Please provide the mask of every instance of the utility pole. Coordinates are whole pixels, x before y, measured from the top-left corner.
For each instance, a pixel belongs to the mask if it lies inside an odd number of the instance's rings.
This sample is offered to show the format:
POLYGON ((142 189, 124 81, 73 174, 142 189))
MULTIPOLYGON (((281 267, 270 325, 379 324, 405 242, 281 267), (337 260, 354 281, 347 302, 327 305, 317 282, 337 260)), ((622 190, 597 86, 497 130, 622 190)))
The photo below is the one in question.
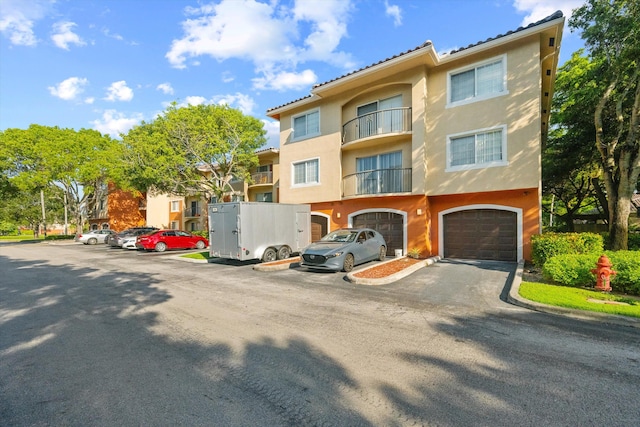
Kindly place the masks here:
POLYGON ((47 237, 46 218, 45 212, 44 193, 42 189, 40 193, 41 199, 42 216, 43 230, 44 228, 43 233, 45 238, 47 237))

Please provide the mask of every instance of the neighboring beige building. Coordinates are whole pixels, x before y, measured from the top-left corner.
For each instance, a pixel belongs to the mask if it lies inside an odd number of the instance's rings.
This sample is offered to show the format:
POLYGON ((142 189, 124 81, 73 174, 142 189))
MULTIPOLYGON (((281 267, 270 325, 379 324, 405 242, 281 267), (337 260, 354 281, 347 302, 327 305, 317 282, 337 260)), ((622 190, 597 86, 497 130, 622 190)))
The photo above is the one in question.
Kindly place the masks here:
POLYGON ((369 226, 382 232, 388 243, 388 254, 418 248, 423 255, 516 261, 531 258, 530 236, 541 231, 541 145, 547 133, 551 101, 564 22, 560 11, 539 22, 440 56, 431 42, 313 87, 309 96, 268 110, 268 115, 280 122, 279 201, 285 203, 308 203, 312 205, 313 241, 326 232, 340 227, 369 226))
MULTIPOLYGON (((187 231, 198 231, 207 230, 207 207, 208 201, 198 196, 174 196, 163 194, 147 194, 147 225, 163 228, 181 229, 187 231)), ((256 151, 260 165, 251 170, 251 183, 238 180, 231 182, 234 191, 225 195, 225 201, 245 201, 278 202, 279 174, 279 150, 272 148, 267 148, 256 151)))

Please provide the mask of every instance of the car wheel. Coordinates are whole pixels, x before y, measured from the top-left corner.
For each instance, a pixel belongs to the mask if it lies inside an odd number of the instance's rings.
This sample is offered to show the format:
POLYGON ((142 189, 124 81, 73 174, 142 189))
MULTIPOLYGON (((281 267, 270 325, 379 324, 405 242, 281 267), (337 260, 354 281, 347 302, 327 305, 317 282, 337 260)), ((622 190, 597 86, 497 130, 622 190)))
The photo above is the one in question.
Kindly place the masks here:
POLYGON ((87 243, 91 245, 93 245, 97 244, 97 239, 95 238, 92 238, 88 239, 87 243))
POLYGON ((379 258, 378 256, 379 261, 384 261, 386 257, 386 248, 383 246, 381 246, 379 252, 379 258))
POLYGON ((287 246, 283 246, 278 250, 277 255, 277 259, 286 259, 290 257, 291 253, 291 249, 287 246))
POLYGON ((353 269, 354 265, 354 256, 351 254, 346 254, 343 264, 343 271, 345 272, 349 272, 353 269))
POLYGON ((162 242, 158 242, 155 246, 155 251, 160 252, 164 252, 167 248, 167 247, 166 243, 162 242))
POLYGON ((268 262, 275 261, 277 258, 277 253, 275 249, 273 248, 267 248, 264 253, 262 259, 264 262, 268 262))
POLYGON ((196 243, 196 248, 200 250, 205 248, 205 246, 206 246, 204 241, 201 240, 196 243))

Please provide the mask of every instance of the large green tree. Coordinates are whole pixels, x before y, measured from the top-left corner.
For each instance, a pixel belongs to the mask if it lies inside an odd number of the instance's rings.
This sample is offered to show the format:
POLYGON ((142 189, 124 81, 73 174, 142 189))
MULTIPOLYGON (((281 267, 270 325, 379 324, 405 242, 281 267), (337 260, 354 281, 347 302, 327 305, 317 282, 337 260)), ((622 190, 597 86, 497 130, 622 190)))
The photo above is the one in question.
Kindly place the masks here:
POLYGON ((141 123, 123 136, 123 161, 118 183, 122 188, 181 195, 201 195, 208 199, 214 196, 220 200, 233 189, 230 183, 234 178, 250 181, 249 169, 257 164, 256 150, 264 145, 266 132, 261 121, 226 105, 203 105, 179 107, 174 103, 153 121, 141 123))
POLYGON ((39 195, 41 191, 59 199, 68 211, 70 216, 75 219, 77 229, 82 229, 83 211, 92 208, 87 204, 96 199, 96 193, 105 188, 109 168, 113 162, 117 162, 117 142, 94 130, 80 129, 80 131, 32 124, 28 129, 8 129, 0 133, 0 162, 11 186, 32 195, 39 195), (63 191, 55 191, 56 186, 63 191))
POLYGON ((556 79, 552 108, 551 127, 546 144, 543 148, 542 157, 542 178, 545 201, 543 205, 558 219, 564 223, 564 229, 574 231, 574 219, 608 219, 608 209, 606 201, 599 203, 599 187, 598 178, 601 174, 598 151, 594 150, 595 138, 595 130, 593 126, 593 114, 598 94, 593 79, 594 65, 584 54, 584 50, 579 50, 559 69, 556 79), (592 211, 595 207, 599 208, 600 214, 585 214, 584 211, 592 211))
POLYGON ((596 96, 592 115, 596 149, 599 154, 607 200, 609 217, 610 245, 613 249, 627 249, 628 239, 628 222, 631 209, 631 198, 637 185, 640 172, 640 18, 640 0, 588 0, 583 6, 575 10, 569 23, 572 28, 581 30, 590 60, 594 67, 589 84, 596 96))

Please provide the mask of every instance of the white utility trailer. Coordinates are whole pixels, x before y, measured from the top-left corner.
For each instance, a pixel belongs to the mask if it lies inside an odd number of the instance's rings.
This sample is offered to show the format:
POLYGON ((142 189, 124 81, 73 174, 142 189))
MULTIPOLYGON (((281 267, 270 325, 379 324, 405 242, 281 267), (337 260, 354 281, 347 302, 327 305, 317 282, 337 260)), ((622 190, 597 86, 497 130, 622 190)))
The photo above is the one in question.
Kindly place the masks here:
POLYGON ((310 244, 311 230, 310 205, 304 204, 289 204, 258 202, 230 202, 208 204, 209 238, 210 256, 244 261, 258 259, 265 261, 288 258, 292 253, 297 253, 310 244))

